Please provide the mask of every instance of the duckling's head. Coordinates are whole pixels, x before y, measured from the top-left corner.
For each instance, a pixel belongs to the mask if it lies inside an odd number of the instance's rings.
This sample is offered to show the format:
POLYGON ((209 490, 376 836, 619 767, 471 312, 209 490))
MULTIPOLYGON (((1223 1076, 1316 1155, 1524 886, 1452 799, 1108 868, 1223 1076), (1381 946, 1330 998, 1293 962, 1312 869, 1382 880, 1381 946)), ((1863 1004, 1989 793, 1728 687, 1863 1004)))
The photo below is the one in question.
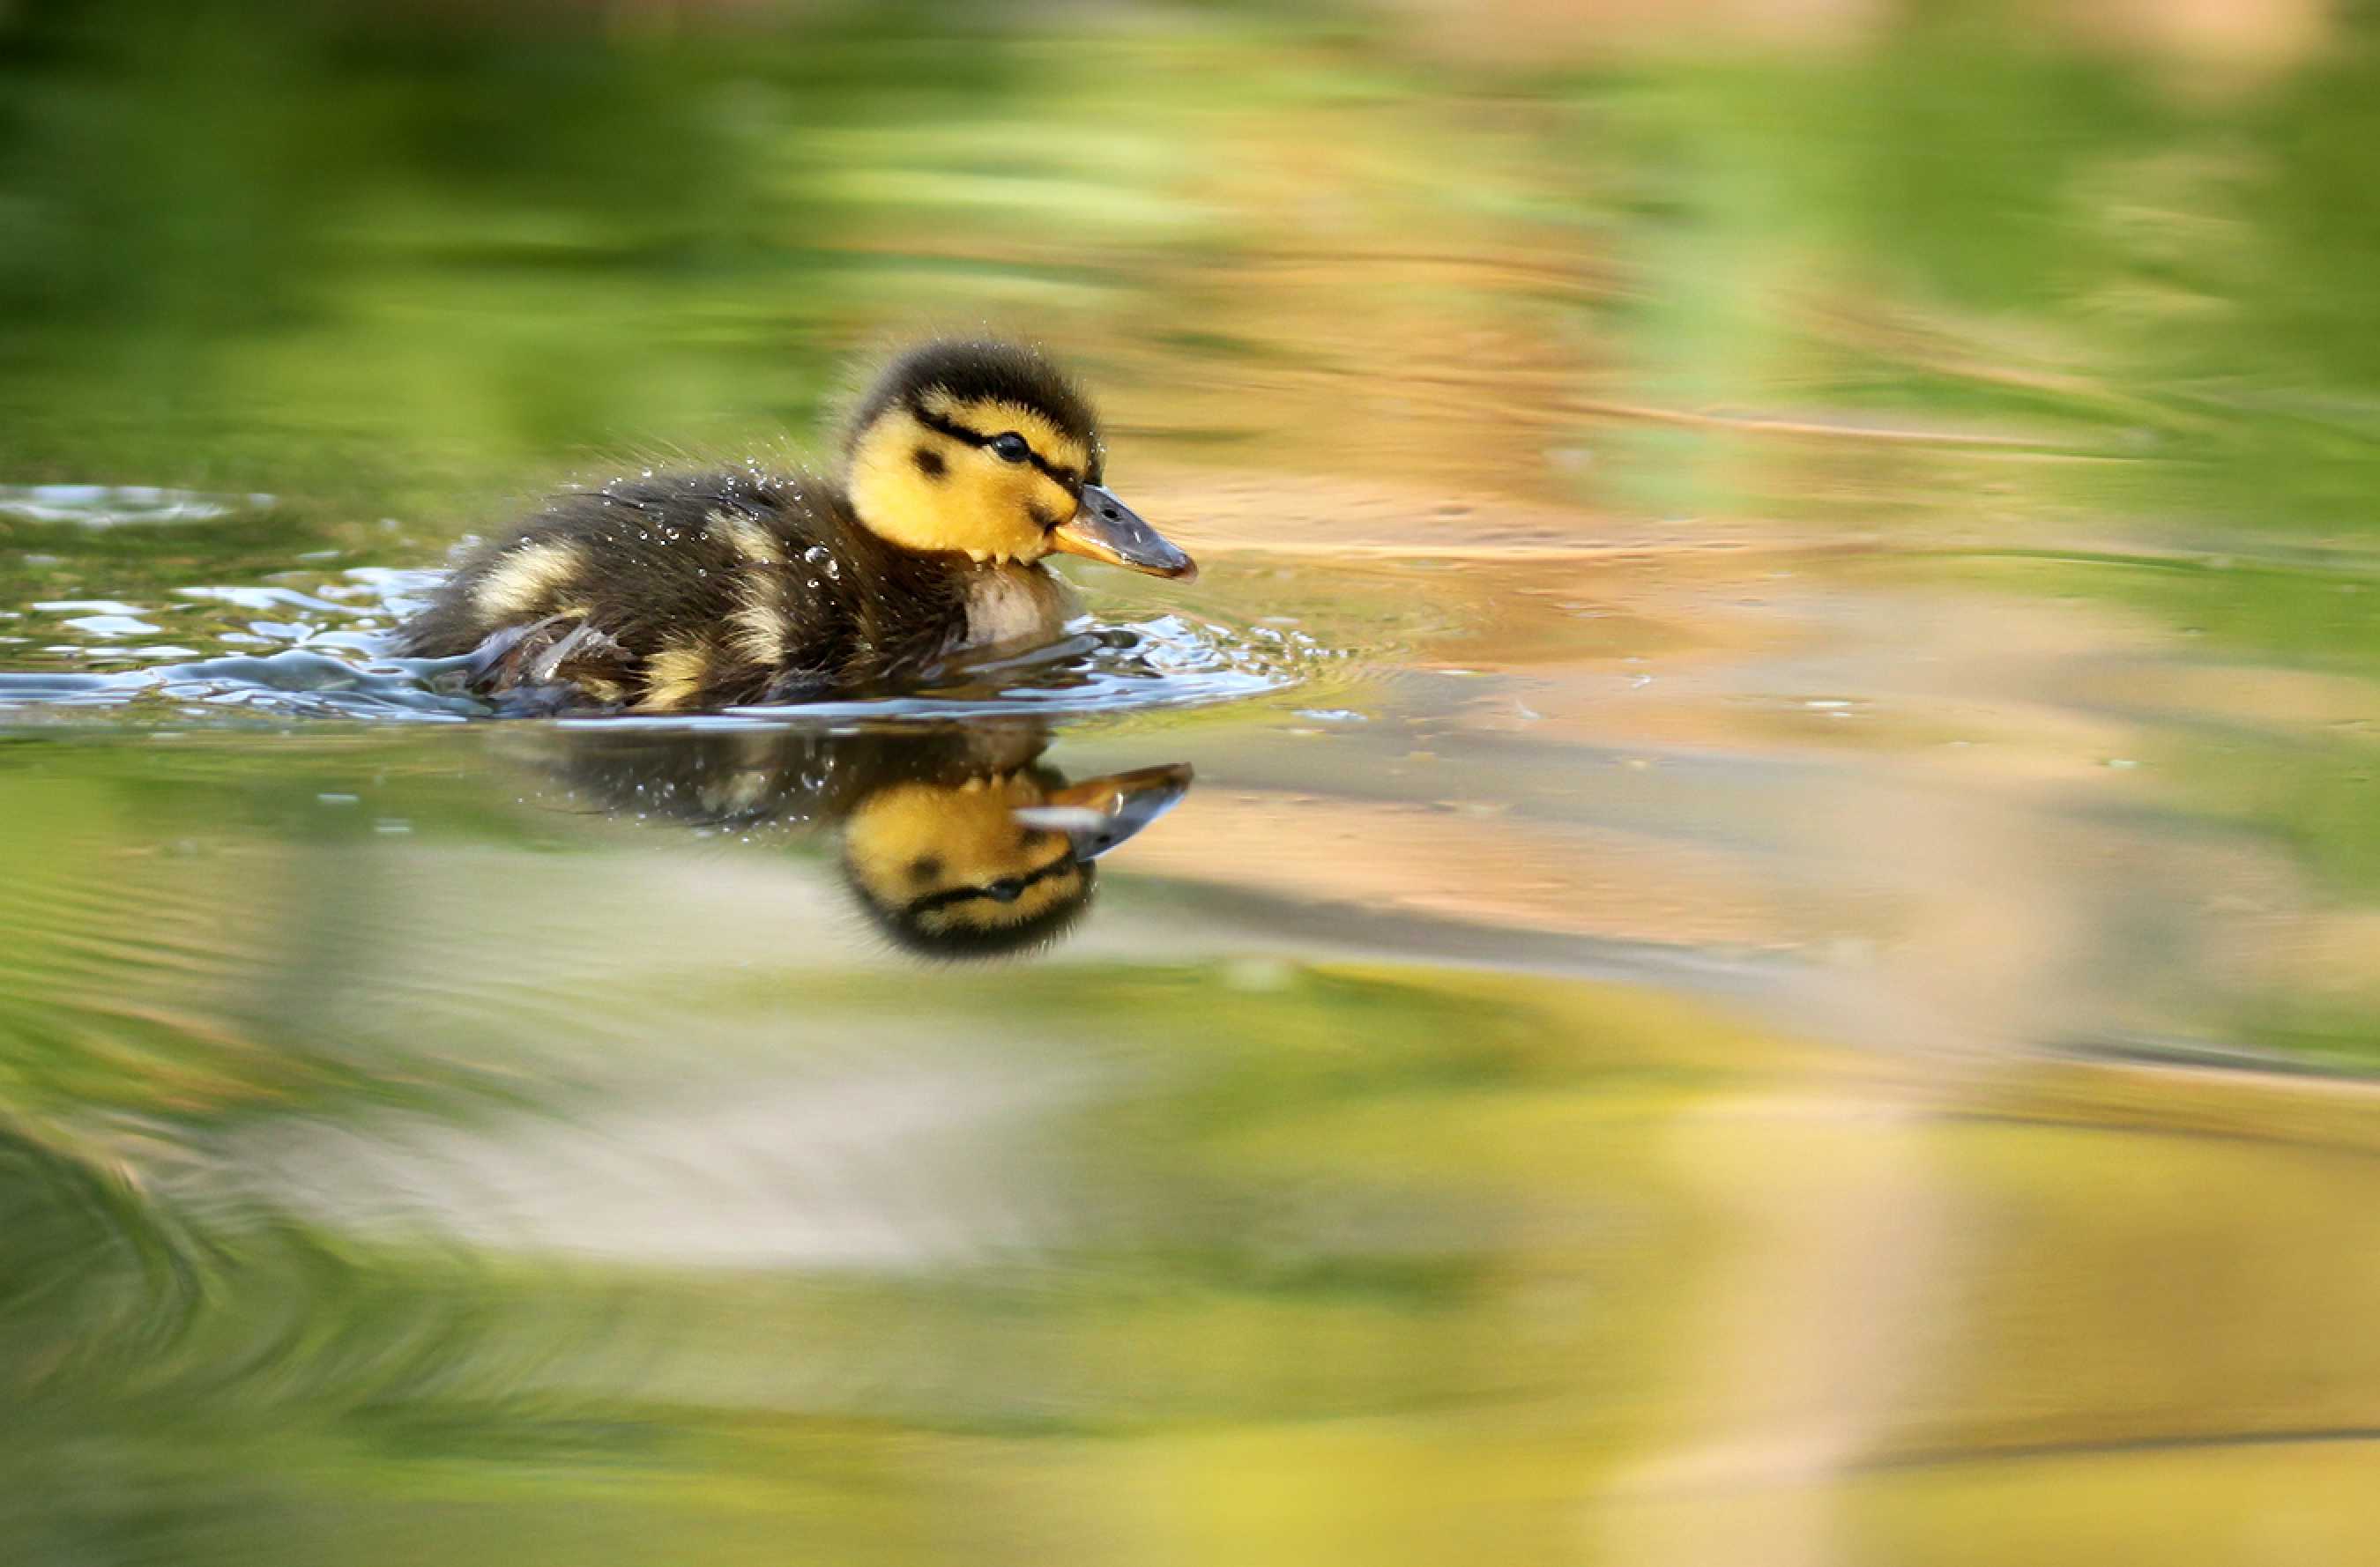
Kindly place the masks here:
POLYGON ((880 789, 855 808, 843 825, 846 879, 882 929, 897 942, 914 951, 944 957, 987 956, 1038 947, 1058 938, 1087 907, 1095 884, 1094 860, 1163 814, 1186 793, 1191 776, 1188 767, 1172 764, 1069 784, 1038 767, 952 783, 906 782, 880 789))
POLYGON ((1103 488, 1103 453, 1095 413, 1073 383, 1037 350, 1002 342, 938 341, 910 351, 887 369, 857 408, 849 437, 847 491, 857 519, 876 535, 909 551, 961 554, 977 563, 1030 563, 1059 551, 1178 579, 1196 577, 1194 562, 1103 488))

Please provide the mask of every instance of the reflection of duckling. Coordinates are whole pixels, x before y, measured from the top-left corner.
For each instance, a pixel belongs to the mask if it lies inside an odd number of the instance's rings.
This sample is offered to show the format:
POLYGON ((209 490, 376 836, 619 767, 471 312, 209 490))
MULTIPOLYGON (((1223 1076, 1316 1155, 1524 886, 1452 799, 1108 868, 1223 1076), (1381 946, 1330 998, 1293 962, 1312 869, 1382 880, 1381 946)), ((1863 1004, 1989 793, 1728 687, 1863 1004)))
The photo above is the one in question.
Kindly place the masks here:
POLYGON ((844 821, 845 872, 867 906, 892 938, 914 950, 954 956, 1003 952, 1057 937, 1081 914, 1091 893, 1094 859, 1130 837, 1176 803, 1189 786, 1190 769, 1172 764, 1071 784, 1046 770, 1033 769, 971 779, 958 786, 904 784, 868 796, 844 821))
POLYGON ((1186 793, 1192 774, 1184 764, 1150 768, 1071 784, 1038 760, 1048 735, 1036 724, 850 733, 754 728, 680 734, 613 727, 523 735, 539 761, 565 779, 572 795, 606 809, 743 829, 771 823, 841 824, 844 878, 881 930, 913 952, 953 957, 999 954, 1043 944, 1062 935, 1087 908, 1095 884, 1094 860, 1151 823, 1186 793))
POLYGON ((1195 576, 1194 563, 1101 487, 1104 454, 1091 407, 1060 371, 1032 349, 979 342, 929 344, 893 363, 858 407, 840 481, 745 468, 627 480, 566 493, 466 555, 430 607, 398 632, 398 651, 422 657, 478 654, 474 668, 488 689, 561 684, 596 700, 652 711, 793 699, 915 678, 960 649, 1050 640, 1072 609, 1066 587, 1039 563, 1059 551, 1177 578, 1195 576))

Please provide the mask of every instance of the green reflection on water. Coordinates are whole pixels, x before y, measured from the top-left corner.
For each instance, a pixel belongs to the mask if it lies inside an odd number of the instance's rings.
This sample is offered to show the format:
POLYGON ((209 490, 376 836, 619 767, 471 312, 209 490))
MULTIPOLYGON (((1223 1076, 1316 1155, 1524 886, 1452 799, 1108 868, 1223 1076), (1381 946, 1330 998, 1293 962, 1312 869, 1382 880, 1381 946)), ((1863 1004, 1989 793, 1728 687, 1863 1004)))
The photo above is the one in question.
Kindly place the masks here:
MULTIPOLYGON (((1242 617, 1296 614, 1367 662, 1339 689, 1111 735, 1215 747, 1198 810, 1286 796, 1188 865, 1119 878, 1084 950, 1041 966, 921 977, 844 937, 820 844, 730 845, 540 810, 492 745, 343 728, 125 743, 46 725, 0 746, 0 1535, 23 1561, 1143 1561, 1805 1560, 2343 1558, 2371 1533, 2371 1119, 2354 1086, 1967 1063, 1783 1039, 1727 939, 1697 942, 1670 882, 1540 881, 1682 842, 1754 885, 1832 790, 1863 812, 1914 741, 1878 723, 1858 763, 1806 736, 1836 688, 1758 663, 1719 700, 1789 691, 1791 744, 1719 723, 1592 726, 1782 587, 1752 571, 1682 608, 1508 565, 1491 585, 1384 553, 1356 565, 1273 566, 1262 551, 1209 577, 1242 617), (1712 961, 1602 983, 1524 974, 1518 906, 1712 961), (1351 880, 1276 884, 1319 798, 1351 880), (1399 856, 1450 821, 1475 832, 1414 868, 1399 856)), ((0 51, 0 480, 152 482, 282 498, 202 529, 0 521, 0 607, 270 580, 298 561, 419 565, 509 497, 623 451, 812 439, 853 348, 924 325, 1014 323, 1078 351, 1117 416, 1119 463, 1390 485, 1391 541, 1460 550, 1510 502, 1576 504, 1592 541, 1682 516, 1706 535, 1950 546, 1908 576, 2146 631, 2159 676, 2332 677, 2287 713, 2125 694, 2136 796, 2022 797, 2031 830, 2136 815, 2157 848, 2247 842, 2306 881, 2331 968, 2224 973, 2191 993, 2192 1036, 2368 1063, 2380 1022, 2355 924, 2380 879, 2366 753, 2374 650, 2363 559, 2380 442, 2380 206, 2368 187, 2380 66, 2367 21, 2250 95, 2197 97, 2119 57, 1931 23, 1838 55, 1506 68, 1434 61, 1380 21, 1155 12, 1117 27, 953 6, 858 7, 676 31, 129 4, 7 10, 0 51)), ((1758 938, 1815 969, 1868 949, 1779 897, 1758 938)), ((1354 522, 1297 492, 1258 512, 1266 545, 1329 546, 1354 522)), ((1805 873, 1865 889, 1859 856, 1805 873)), ((1955 701, 1908 728, 1964 735, 1955 701)), ((84 658, 6 644, 9 667, 84 658)), ((1779 574, 1863 579, 1796 555, 1779 574)))

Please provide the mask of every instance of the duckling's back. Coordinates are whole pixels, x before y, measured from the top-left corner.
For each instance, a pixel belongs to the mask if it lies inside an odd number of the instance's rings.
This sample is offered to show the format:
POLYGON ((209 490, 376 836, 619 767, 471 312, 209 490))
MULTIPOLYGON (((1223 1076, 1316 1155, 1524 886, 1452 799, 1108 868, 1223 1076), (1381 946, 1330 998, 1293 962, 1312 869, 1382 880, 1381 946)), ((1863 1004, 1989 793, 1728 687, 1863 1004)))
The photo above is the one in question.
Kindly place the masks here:
POLYGON ((553 685, 644 711, 674 711, 781 698, 863 686, 915 672, 940 652, 965 618, 964 595, 944 565, 890 547, 858 525, 832 487, 809 476, 734 470, 655 476, 562 493, 512 528, 470 548, 429 607, 398 633, 398 651, 417 657, 480 656, 477 669, 487 689, 553 685))

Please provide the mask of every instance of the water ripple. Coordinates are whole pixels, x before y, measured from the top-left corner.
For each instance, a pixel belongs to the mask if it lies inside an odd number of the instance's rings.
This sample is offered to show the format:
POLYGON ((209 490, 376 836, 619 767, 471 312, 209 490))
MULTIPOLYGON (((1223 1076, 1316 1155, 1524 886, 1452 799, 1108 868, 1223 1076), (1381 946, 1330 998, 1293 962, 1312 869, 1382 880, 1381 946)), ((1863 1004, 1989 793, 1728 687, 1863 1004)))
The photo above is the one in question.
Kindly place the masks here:
POLYGON ((275 504, 275 497, 268 494, 214 494, 162 487, 63 483, 0 486, 0 511, 40 522, 67 524, 96 529, 124 525, 211 521, 245 510, 262 510, 275 504))
MULTIPOLYGON (((230 713, 416 723, 507 715, 509 708, 464 692, 459 682, 463 661, 390 658, 381 652, 387 632, 419 607, 439 575, 431 571, 355 568, 261 585, 179 587, 149 603, 103 599, 39 601, 12 616, 8 641, 45 666, 0 672, 0 715, 103 710, 123 716, 200 720, 230 713)), ((804 718, 932 719, 1026 713, 1050 717, 1218 703, 1296 685, 1336 653, 1306 635, 1168 614, 1116 626, 1079 622, 1074 635, 1045 649, 960 665, 926 691, 800 707, 804 718)), ((755 707, 703 717, 702 723, 781 722, 793 709, 755 707)), ((572 722, 688 723, 687 719, 589 717, 572 722)))

